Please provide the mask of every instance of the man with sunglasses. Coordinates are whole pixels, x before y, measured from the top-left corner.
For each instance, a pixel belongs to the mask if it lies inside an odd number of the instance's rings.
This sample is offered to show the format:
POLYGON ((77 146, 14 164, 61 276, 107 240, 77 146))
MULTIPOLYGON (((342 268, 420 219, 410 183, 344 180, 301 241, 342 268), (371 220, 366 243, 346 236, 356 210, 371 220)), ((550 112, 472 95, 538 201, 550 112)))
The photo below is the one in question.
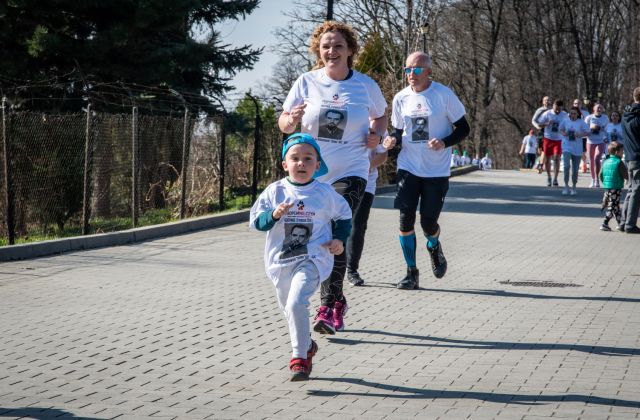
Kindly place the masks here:
POLYGON ((409 85, 394 96, 392 112, 392 123, 395 133, 386 139, 399 145, 401 149, 397 159, 397 193, 393 207, 400 209, 400 225, 399 240, 407 266, 407 274, 396 286, 400 289, 419 289, 419 273, 416 262, 416 236, 414 228, 418 203, 420 203, 420 223, 426 242, 427 249, 430 255, 433 274, 437 278, 442 278, 446 274, 447 264, 439 238, 440 234, 439 217, 449 185, 451 152, 451 147, 461 142, 469 133, 470 129, 465 117, 465 108, 450 88, 431 80, 432 66, 431 58, 425 52, 413 52, 407 59, 404 71, 409 85), (417 130, 426 132, 426 139, 414 135, 417 130))

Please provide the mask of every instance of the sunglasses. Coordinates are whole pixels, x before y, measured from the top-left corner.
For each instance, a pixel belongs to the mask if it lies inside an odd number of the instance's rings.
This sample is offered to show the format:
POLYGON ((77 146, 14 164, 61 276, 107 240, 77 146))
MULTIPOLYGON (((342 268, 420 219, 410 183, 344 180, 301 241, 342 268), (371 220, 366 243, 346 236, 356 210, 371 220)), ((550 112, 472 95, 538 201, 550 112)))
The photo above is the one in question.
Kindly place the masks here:
POLYGON ((424 70, 425 72, 426 68, 420 67, 405 67, 404 70, 405 74, 409 75, 410 74, 413 72, 416 75, 420 75, 424 70))

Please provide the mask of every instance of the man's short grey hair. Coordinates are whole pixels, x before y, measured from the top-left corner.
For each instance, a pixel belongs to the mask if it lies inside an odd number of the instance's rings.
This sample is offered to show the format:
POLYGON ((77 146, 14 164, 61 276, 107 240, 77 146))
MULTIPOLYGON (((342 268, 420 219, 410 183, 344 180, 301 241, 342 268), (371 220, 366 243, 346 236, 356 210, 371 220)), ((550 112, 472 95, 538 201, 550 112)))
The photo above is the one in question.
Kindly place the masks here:
POLYGON ((429 54, 426 53, 421 51, 417 51, 412 53, 407 58, 407 59, 412 56, 415 56, 421 63, 424 67, 428 68, 432 68, 432 60, 429 54))

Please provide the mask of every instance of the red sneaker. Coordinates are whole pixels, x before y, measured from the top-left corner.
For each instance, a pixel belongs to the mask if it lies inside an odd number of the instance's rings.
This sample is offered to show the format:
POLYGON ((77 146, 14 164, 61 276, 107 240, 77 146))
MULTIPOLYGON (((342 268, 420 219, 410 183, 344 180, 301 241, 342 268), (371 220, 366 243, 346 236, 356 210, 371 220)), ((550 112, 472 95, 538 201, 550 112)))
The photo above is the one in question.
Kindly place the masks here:
POLYGON ((309 379, 311 368, 309 361, 301 358, 292 358, 289 364, 289 368, 292 374, 290 381, 294 382, 297 381, 304 381, 309 379))
POLYGON ((311 340, 311 344, 309 349, 307 353, 307 361, 309 370, 309 374, 311 373, 312 369, 312 359, 318 351, 318 347, 317 343, 313 340, 311 340))

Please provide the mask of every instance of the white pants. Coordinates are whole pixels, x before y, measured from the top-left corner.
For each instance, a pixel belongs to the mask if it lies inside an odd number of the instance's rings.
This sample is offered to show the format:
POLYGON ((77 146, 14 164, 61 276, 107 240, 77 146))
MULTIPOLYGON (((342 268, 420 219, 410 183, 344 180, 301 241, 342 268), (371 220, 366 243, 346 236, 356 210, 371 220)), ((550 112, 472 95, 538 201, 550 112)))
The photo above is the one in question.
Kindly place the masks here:
POLYGON ((318 270, 313 262, 307 260, 283 269, 278 279, 274 281, 279 306, 284 313, 288 323, 292 349, 292 358, 307 358, 307 352, 311 344, 309 312, 310 299, 320 286, 320 279, 318 270))

